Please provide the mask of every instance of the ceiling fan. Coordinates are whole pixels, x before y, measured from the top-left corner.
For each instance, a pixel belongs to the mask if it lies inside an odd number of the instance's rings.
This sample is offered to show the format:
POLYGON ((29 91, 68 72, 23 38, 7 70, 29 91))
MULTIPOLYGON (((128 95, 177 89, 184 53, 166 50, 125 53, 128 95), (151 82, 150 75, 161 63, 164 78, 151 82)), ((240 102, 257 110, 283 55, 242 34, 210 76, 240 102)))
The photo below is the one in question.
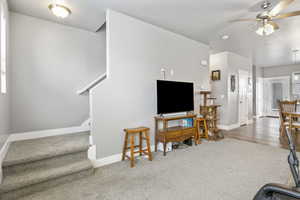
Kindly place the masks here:
POLYGON ((273 6, 268 0, 264 0, 266 1, 262 2, 261 7, 263 10, 263 12, 259 13, 256 17, 255 19, 240 19, 234 20, 231 22, 248 21, 255 21, 258 23, 258 27, 256 31, 257 34, 262 36, 266 36, 272 34, 274 31, 279 29, 278 25, 275 21, 279 19, 282 19, 294 16, 296 16, 300 15, 300 11, 296 11, 287 13, 280 13, 280 12, 296 0, 283 0, 279 1, 276 5, 273 6))

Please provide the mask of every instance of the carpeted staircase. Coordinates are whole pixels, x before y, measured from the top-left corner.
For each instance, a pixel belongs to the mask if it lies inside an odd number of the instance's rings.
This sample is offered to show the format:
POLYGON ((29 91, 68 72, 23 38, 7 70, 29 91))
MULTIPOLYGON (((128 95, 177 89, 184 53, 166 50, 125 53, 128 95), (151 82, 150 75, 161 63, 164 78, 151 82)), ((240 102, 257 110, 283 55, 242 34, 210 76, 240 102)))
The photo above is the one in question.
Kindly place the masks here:
POLYGON ((92 165, 87 156, 87 152, 89 148, 89 132, 84 132, 73 134, 56 136, 27 140, 12 142, 2 165, 3 171, 3 181, 0 185, 0 200, 13 199, 52 187, 58 184, 68 182, 78 178, 92 174, 94 170, 92 165))

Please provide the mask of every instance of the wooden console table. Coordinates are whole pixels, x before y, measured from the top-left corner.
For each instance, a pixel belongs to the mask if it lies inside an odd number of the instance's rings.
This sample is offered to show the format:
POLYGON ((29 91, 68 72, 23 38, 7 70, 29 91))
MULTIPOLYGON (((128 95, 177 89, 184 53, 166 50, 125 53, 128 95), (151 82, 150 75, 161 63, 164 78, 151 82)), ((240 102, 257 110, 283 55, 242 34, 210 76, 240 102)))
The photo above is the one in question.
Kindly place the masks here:
POLYGON ((155 117, 155 150, 157 153, 157 148, 158 142, 162 142, 163 144, 164 156, 166 155, 166 146, 168 142, 181 142, 185 140, 190 138, 194 138, 195 143, 197 146, 197 132, 194 121, 195 121, 196 115, 194 114, 190 114, 188 115, 181 116, 167 117, 163 117, 159 116, 155 117), (194 123, 192 127, 178 126, 173 127, 169 127, 168 124, 169 121, 181 120, 184 119, 193 119, 193 123, 194 123), (159 130, 159 123, 162 122, 163 124, 163 128, 159 130))

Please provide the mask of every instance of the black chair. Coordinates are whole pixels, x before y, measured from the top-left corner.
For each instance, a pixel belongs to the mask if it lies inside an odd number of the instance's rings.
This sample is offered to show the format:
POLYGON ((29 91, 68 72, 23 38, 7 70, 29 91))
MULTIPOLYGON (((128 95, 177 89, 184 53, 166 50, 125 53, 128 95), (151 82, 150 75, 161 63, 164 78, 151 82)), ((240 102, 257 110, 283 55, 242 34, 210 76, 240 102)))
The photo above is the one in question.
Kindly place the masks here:
POLYGON ((292 136, 288 129, 286 127, 285 131, 288 138, 290 153, 288 157, 288 162, 290 166, 291 173, 292 173, 295 184, 295 187, 290 187, 278 184, 267 184, 260 189, 256 195, 253 200, 293 200, 300 199, 300 190, 299 169, 299 161, 296 154, 296 151, 292 136))

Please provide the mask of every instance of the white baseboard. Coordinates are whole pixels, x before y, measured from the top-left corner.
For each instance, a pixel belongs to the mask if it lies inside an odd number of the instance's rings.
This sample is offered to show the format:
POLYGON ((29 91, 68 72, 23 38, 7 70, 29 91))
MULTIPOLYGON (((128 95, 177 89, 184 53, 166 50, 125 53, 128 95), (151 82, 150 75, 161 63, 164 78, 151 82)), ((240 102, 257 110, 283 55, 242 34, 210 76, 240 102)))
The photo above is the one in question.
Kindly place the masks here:
POLYGON ((94 160, 94 162, 92 159, 92 161, 94 168, 98 168, 103 166, 115 163, 121 161, 122 156, 121 152, 120 154, 117 154, 110 156, 99 159, 94 160))
MULTIPOLYGON (((98 168, 103 166, 112 164, 118 162, 120 162, 122 159, 122 153, 118 153, 120 154, 115 154, 110 156, 98 159, 90 158, 93 164, 94 168, 98 168)), ((151 146, 151 150, 153 153, 154 149, 154 145, 151 146)), ((135 157, 140 156, 137 154, 135 154, 135 157)), ((95 154, 94 154, 95 156, 97 155, 95 154)), ((129 153, 128 151, 127 153, 129 153)), ((92 156, 92 153, 91 154, 92 156)))
POLYGON ((251 119, 247 121, 247 124, 253 124, 253 119, 251 119))
POLYGON ((16 133, 10 134, 8 139, 11 143, 11 141, 16 141, 32 139, 41 138, 45 137, 61 135, 72 134, 81 132, 90 131, 90 127, 88 126, 80 126, 76 127, 71 127, 67 128, 53 129, 38 131, 27 132, 21 133, 16 133))
POLYGON ((230 125, 218 125, 218 128, 222 130, 228 130, 226 131, 231 130, 241 127, 240 126, 239 124, 232 124, 230 125))

